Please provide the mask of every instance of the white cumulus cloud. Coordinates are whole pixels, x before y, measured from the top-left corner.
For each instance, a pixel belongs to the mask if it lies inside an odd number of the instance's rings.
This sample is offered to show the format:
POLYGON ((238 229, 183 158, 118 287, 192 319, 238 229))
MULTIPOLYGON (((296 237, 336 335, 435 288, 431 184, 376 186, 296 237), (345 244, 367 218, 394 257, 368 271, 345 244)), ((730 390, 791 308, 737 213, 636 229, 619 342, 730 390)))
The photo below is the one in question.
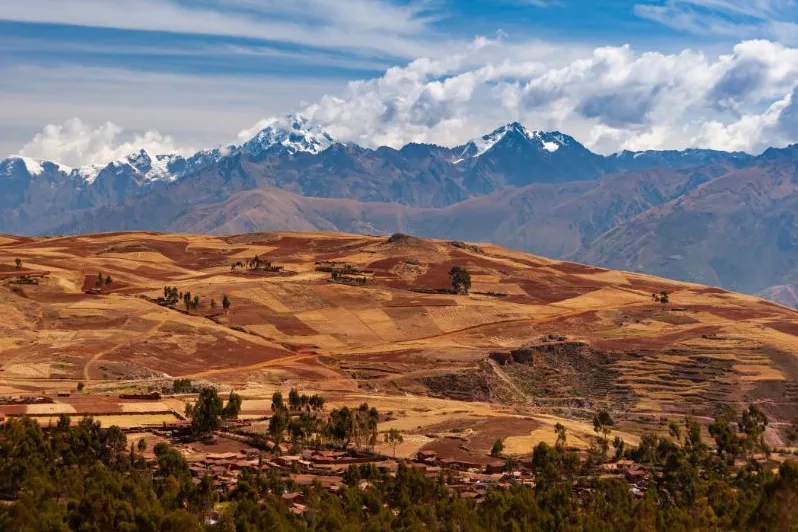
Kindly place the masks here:
POLYGON ((76 118, 71 118, 61 125, 49 124, 19 151, 19 155, 27 156, 35 159, 50 160, 74 167, 95 164, 103 164, 113 160, 119 159, 139 150, 144 149, 155 154, 178 153, 191 153, 191 148, 180 148, 171 137, 161 134, 156 131, 148 131, 141 134, 126 134, 121 127, 111 122, 94 127, 76 118))
POLYGON ((697 145, 715 149, 728 150, 761 151, 772 145, 778 146, 794 143, 798 138, 798 87, 790 94, 772 104, 762 113, 743 114, 738 120, 728 123, 722 123, 718 121, 709 121, 703 124, 693 141, 697 145))
MULTIPOLYGON (((298 112, 309 119, 310 125, 323 127, 336 139, 372 147, 384 145, 400 147, 412 141, 454 146, 484 134, 505 123, 518 119, 531 129, 556 130, 568 133, 598 152, 699 147, 757 152, 769 146, 782 146, 798 141, 798 96, 798 49, 763 40, 743 41, 717 57, 689 49, 673 53, 639 51, 629 46, 562 50, 546 43, 513 44, 481 36, 455 54, 430 55, 387 70, 378 78, 350 81, 342 91, 330 91, 311 104, 283 111, 298 112)), ((20 151, 31 157, 53 159, 69 165, 104 162, 143 148, 156 152, 187 152, 170 137, 153 131, 136 135, 126 134, 112 123, 92 127, 74 118, 62 125, 49 125, 20 151)), ((276 120, 270 117, 240 131, 237 142, 243 142, 276 120)))
POLYGON ((756 40, 738 43, 728 54, 712 57, 690 48, 677 53, 639 52, 629 46, 601 47, 575 57, 559 57, 550 49, 540 45, 536 54, 522 53, 499 40, 478 40, 457 55, 416 59, 403 67, 393 67, 379 78, 350 82, 343 93, 327 95, 301 111, 315 124, 326 127, 335 138, 370 146, 389 145, 398 147, 410 142, 427 142, 449 145, 458 144, 510 120, 520 120, 532 129, 557 129, 568 133, 600 152, 628 149, 678 149, 698 147, 755 151, 769 144, 782 145, 798 140, 796 128, 766 127, 768 121, 777 120, 798 83, 798 50, 768 41, 756 40))

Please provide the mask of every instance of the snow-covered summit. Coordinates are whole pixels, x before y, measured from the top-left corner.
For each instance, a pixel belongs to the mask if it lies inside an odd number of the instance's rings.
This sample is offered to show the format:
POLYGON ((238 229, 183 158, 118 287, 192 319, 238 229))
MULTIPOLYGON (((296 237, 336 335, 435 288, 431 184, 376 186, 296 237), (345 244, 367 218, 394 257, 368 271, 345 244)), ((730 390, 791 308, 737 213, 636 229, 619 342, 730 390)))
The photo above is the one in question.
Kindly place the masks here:
POLYGON ((313 154, 317 154, 325 150, 335 143, 334 139, 325 131, 321 127, 312 125, 307 118, 301 115, 287 115, 280 118, 274 118, 261 130, 241 146, 242 151, 251 155, 259 155, 271 150, 283 149, 291 153, 303 152, 313 154))
POLYGON ((79 181, 91 185, 102 175, 109 173, 115 175, 128 173, 144 183, 166 183, 174 181, 180 177, 181 171, 185 164, 185 159, 177 154, 155 154, 143 149, 125 157, 103 164, 84 165, 68 172, 70 176, 79 181))
POLYGON ((0 161, 0 174, 7 176, 9 176, 23 168, 32 177, 43 173, 44 169, 40 161, 24 156, 12 156, 0 161))
POLYGON ((74 171, 72 168, 52 161, 40 160, 25 156, 18 155, 14 155, 0 161, 0 176, 11 176, 25 174, 32 178, 49 172, 53 172, 63 174, 69 174, 74 171))
POLYGON ((185 159, 181 156, 176 154, 161 154, 155 155, 143 149, 136 153, 127 156, 125 160, 142 175, 144 181, 151 182, 157 181, 166 182, 170 182, 176 180, 179 174, 177 166, 185 163, 185 159))
POLYGON ((56 179, 73 179, 79 183, 91 185, 105 172, 110 172, 114 174, 129 173, 145 183, 166 182, 174 181, 181 175, 181 171, 185 166, 185 160, 182 156, 175 154, 165 154, 153 155, 144 149, 123 158, 104 164, 94 164, 73 168, 53 161, 39 160, 24 156, 14 155, 0 161, 0 176, 10 177, 35 178, 44 175, 56 179))
POLYGON ((479 157, 489 151, 495 146, 503 141, 519 140, 546 152, 553 153, 564 147, 577 143, 573 138, 556 131, 555 132, 531 131, 518 122, 513 122, 498 128, 492 132, 479 138, 469 141, 464 147, 459 160, 479 157))

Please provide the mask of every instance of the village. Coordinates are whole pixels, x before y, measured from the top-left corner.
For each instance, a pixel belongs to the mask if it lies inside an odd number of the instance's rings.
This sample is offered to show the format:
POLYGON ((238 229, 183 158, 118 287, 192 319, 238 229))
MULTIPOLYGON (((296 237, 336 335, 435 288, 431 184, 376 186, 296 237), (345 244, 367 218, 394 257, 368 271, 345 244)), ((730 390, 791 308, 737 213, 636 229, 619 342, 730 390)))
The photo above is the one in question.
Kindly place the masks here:
MULTIPOLYGON (((137 431, 129 433, 129 442, 145 441, 147 450, 159 442, 169 442, 186 458, 195 484, 199 484, 204 476, 211 476, 216 487, 225 494, 234 490, 240 478, 246 474, 275 474, 287 487, 282 497, 296 514, 303 514, 306 509, 306 493, 302 489, 315 485, 335 494, 347 481, 347 470, 363 466, 371 467, 388 477, 395 477, 400 466, 419 470, 428 478, 440 481, 461 497, 480 502, 491 487, 507 488, 518 485, 535 486, 534 466, 531 454, 517 458, 483 457, 465 458, 439 455, 436 451, 422 450, 409 459, 399 459, 371 452, 307 448, 300 451, 285 443, 276 444, 266 439, 266 445, 272 447, 269 452, 247 444, 240 434, 248 428, 248 422, 232 424, 208 441, 185 442, 185 437, 191 428, 188 422, 180 422, 151 428, 144 434, 137 431)), ((656 471, 628 459, 620 459, 597 466, 600 477, 625 479, 634 497, 643 497, 651 475, 658 475, 656 471)), ((590 459, 588 451, 581 451, 576 453, 583 464, 590 459)), ((370 485, 369 480, 363 479, 356 482, 362 490, 370 485)), ((145 457, 154 461, 155 455, 145 451, 145 457)))
MULTIPOLYGON (((401 433, 392 429, 376 433, 369 446, 323 444, 319 438, 302 443, 270 440, 269 423, 274 416, 237 416, 219 420, 216 430, 199 436, 191 419, 177 412, 174 402, 186 400, 186 395, 172 395, 153 392, 112 396, 88 395, 73 391, 60 390, 35 396, 0 397, 0 423, 6 419, 27 416, 37 419, 46 432, 68 416, 73 427, 81 421, 79 417, 101 419, 106 425, 121 422, 131 449, 136 449, 157 471, 156 446, 165 444, 177 450, 185 460, 195 485, 210 477, 215 488, 222 494, 233 492, 242 478, 248 475, 269 475, 279 480, 285 487, 282 497, 293 513, 300 515, 306 511, 307 488, 316 487, 334 493, 349 482, 363 489, 370 485, 370 479, 359 479, 359 468, 367 468, 387 478, 395 477, 401 466, 419 471, 427 478, 440 482, 461 498, 482 501, 490 487, 506 488, 522 485, 535 487, 535 466, 532 452, 509 456, 494 448, 490 454, 474 453, 467 449, 465 438, 452 434, 426 436, 438 443, 437 450, 422 448, 400 457, 396 457, 396 444, 403 442, 401 433), (131 413, 135 417, 124 423, 131 413)), ((557 444, 563 452, 573 452, 581 464, 600 477, 624 479, 634 497, 642 497, 652 476, 660 474, 653 468, 622 457, 598 463, 589 450, 557 444)), ((193 386, 190 382, 177 380, 175 386, 193 386)), ((303 414, 295 409, 288 414, 291 419, 303 414)), ((596 432, 597 443, 602 435, 596 432)))

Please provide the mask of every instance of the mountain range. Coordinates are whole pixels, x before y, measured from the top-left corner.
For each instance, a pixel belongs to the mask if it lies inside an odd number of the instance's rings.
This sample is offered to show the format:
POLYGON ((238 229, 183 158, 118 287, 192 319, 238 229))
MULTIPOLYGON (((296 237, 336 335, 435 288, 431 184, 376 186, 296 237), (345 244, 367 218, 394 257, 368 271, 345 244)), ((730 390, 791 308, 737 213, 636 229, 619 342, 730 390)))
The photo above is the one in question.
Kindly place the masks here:
POLYGON ((430 237, 492 242, 543 255, 707 284, 759 295, 793 306, 798 302, 798 146, 768 150, 760 155, 706 150, 623 152, 607 156, 594 153, 572 137, 559 132, 533 131, 516 122, 455 148, 420 144, 372 149, 340 142, 302 117, 290 116, 272 122, 243 144, 202 151, 190 157, 142 151, 106 165, 73 169, 54 162, 15 156, 0 161, 0 232, 34 235, 126 230, 174 231, 218 234, 273 230, 325 230, 379 234, 406 232, 430 237))

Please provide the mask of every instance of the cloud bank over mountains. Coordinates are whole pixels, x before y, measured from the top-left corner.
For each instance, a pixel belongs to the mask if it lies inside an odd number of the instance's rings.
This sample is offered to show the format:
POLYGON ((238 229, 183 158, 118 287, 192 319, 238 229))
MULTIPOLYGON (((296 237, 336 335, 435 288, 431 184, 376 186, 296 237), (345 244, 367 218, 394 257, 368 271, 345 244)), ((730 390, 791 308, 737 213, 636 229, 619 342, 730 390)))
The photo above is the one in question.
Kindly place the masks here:
POLYGON ((179 147, 171 137, 163 135, 155 131, 148 131, 142 134, 127 135, 126 141, 124 129, 110 121, 93 128, 76 117, 60 125, 48 125, 20 150, 19 155, 35 159, 56 161, 68 166, 75 167, 93 164, 101 164, 120 159, 142 149, 155 154, 177 153, 183 155, 190 155, 194 151, 188 147, 179 147))
MULTIPOLYGON (((337 139, 372 147, 383 145, 397 147, 413 141, 455 146, 513 119, 538 129, 566 131, 598 152, 696 147, 753 152, 798 141, 798 100, 794 97, 798 82, 798 49, 763 40, 740 42, 728 53, 714 58, 690 49, 676 53, 640 52, 629 46, 595 48, 588 52, 560 54, 555 47, 543 43, 520 48, 501 39, 478 38, 457 54, 417 59, 402 67, 391 67, 380 77, 349 82, 342 93, 328 95, 298 110, 314 124, 326 129, 337 139)), ((139 148, 159 153, 191 151, 172 137, 151 131, 126 136, 121 127, 108 123, 92 127, 75 118, 62 125, 49 125, 19 152, 24 155, 76 165, 105 162, 139 148)), ((247 139, 274 118, 266 118, 241 131, 238 141, 247 139)))
POLYGON ((350 83, 343 96, 327 96, 304 112, 341 138, 368 144, 401 145, 410 141, 452 144, 473 136, 474 126, 485 130, 484 117, 490 114, 513 118, 537 128, 565 130, 600 152, 696 147, 757 152, 771 145, 784 145, 798 140, 791 116, 795 113, 792 95, 798 82, 798 51, 770 41, 747 41, 736 45, 730 53, 714 58, 688 49, 674 54, 634 51, 630 46, 597 48, 588 54, 561 65, 552 56, 541 61, 489 61, 473 68, 465 67, 471 54, 483 54, 483 48, 494 49, 499 57, 503 42, 485 40, 463 55, 439 60, 419 59, 402 68, 391 69, 381 78, 350 83))
POLYGON ((340 140, 371 146, 426 142, 454 146, 515 119, 534 129, 566 131, 597 152, 697 147, 754 152, 798 141, 795 123, 798 76, 798 7, 796 0, 651 0, 607 5, 583 0, 502 0, 461 3, 432 0, 122 0, 110 3, 103 0, 30 0, 26 2, 0 2, 0 96, 7 105, 0 113, 0 151, 12 151, 39 158, 61 159, 75 165, 107 162, 131 146, 157 152, 189 152, 189 146, 206 147, 244 140, 278 117, 299 112, 340 140))

